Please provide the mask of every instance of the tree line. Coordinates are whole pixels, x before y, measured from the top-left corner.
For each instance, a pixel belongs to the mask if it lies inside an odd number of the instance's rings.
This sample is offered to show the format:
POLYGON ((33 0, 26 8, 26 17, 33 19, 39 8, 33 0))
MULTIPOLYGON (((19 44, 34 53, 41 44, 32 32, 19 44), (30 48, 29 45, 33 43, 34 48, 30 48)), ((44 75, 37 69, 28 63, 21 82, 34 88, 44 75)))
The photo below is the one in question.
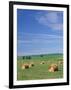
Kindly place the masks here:
MULTIPOLYGON (((32 59, 32 56, 24 56, 21 58, 26 59, 32 59)), ((43 57, 45 55, 40 55, 40 57, 43 57)))
POLYGON ((23 59, 31 59, 31 56, 23 56, 23 59))

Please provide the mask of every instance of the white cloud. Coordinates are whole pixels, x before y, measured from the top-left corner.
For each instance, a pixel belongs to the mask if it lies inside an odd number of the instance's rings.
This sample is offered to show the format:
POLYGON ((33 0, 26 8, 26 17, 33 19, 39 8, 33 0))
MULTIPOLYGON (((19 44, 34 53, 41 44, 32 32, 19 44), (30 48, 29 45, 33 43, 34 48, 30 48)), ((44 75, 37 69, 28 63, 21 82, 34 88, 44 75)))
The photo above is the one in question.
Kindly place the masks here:
POLYGON ((63 19, 61 15, 60 16, 61 11, 60 13, 58 12, 48 12, 46 13, 39 13, 36 15, 36 19, 38 22, 39 23, 46 26, 50 27, 51 29, 58 30, 63 30, 63 26, 62 19, 63 19))

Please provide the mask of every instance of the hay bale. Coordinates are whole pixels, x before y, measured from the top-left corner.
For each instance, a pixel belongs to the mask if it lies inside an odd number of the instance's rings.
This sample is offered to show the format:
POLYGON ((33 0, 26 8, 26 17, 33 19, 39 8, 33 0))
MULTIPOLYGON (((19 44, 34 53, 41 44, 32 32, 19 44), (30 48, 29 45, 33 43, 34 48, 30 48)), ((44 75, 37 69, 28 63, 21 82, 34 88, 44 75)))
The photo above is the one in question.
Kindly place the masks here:
POLYGON ((63 61, 59 61, 58 64, 63 64, 63 61))
POLYGON ((34 65, 34 63, 30 63, 29 66, 29 67, 33 67, 34 65))
POLYGON ((23 64, 21 67, 22 70, 26 68, 25 67, 23 64))
POLYGON ((53 72, 58 71, 58 65, 56 64, 51 64, 48 69, 49 72, 53 72))
POLYGON ((29 68, 29 64, 23 64, 21 68, 24 69, 28 69, 29 68))
POLYGON ((52 72, 54 72, 54 68, 52 67, 47 71, 52 72))
POLYGON ((45 62, 43 61, 39 64, 45 64, 45 62))

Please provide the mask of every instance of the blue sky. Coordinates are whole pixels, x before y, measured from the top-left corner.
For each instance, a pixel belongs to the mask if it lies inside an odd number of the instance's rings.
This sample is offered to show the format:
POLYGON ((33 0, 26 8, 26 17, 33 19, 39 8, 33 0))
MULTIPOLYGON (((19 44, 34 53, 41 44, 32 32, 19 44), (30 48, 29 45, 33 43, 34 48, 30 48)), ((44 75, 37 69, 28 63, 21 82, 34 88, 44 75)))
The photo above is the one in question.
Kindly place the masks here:
POLYGON ((31 10, 21 9, 17 9, 17 52, 18 56, 31 55, 43 54, 56 53, 63 53, 63 12, 61 11, 56 11, 40 10, 31 10))

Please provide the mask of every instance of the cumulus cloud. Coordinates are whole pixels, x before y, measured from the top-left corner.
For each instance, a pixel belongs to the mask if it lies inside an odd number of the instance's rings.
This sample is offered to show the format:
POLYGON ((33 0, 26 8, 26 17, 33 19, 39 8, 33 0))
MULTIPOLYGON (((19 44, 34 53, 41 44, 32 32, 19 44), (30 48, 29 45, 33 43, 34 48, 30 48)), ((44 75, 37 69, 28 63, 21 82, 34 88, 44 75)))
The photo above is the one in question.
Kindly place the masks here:
POLYGON ((39 23, 43 25, 47 26, 52 29, 55 30, 63 30, 63 13, 59 11, 60 12, 56 12, 52 11, 51 13, 51 11, 47 11, 47 13, 40 13, 36 14, 36 19, 38 22, 39 23))

